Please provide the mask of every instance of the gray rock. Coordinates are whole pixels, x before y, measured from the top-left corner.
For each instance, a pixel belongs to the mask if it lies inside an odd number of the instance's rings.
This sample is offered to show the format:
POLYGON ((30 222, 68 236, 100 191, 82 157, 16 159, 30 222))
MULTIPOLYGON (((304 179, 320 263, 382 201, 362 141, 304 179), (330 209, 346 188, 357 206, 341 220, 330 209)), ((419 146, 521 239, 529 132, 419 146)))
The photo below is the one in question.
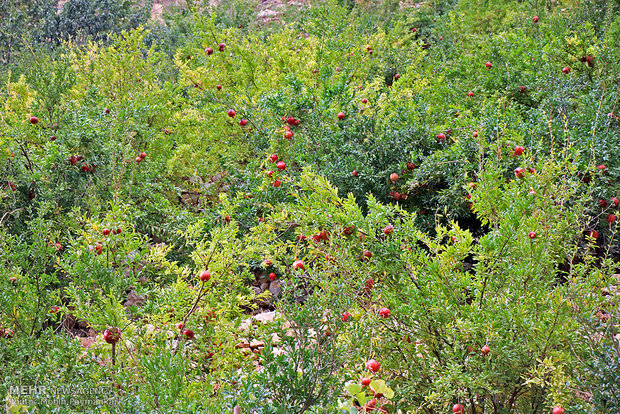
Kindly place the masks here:
POLYGON ((137 293, 133 290, 128 293, 127 299, 123 304, 124 308, 129 308, 133 306, 140 306, 145 302, 146 298, 138 295, 137 294, 137 293))
POLYGON ((269 9, 265 9, 257 14, 257 17, 262 19, 271 18, 275 17, 277 14, 278 13, 274 11, 269 9))
POLYGON ((274 297, 278 297, 280 296, 282 291, 281 280, 277 279, 270 283, 269 290, 274 297))

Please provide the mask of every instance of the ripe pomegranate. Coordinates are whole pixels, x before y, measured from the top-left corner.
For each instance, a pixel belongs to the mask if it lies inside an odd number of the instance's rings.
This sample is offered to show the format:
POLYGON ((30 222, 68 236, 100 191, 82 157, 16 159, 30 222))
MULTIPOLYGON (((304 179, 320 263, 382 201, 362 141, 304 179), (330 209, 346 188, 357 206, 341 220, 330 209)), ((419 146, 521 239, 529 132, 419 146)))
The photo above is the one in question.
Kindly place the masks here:
POLYGON ((366 364, 366 369, 370 371, 375 372, 379 371, 380 367, 380 363, 373 359, 370 359, 366 364))
POLYGON ((111 327, 111 328, 106 329, 103 334, 104 341, 110 344, 114 344, 117 343, 121 336, 120 330, 119 329, 115 327, 111 327))
POLYGON ((202 271, 199 276, 200 281, 205 282, 206 282, 209 280, 210 280, 211 275, 209 271, 207 270, 203 271, 202 271))
POLYGON ((513 172, 515 172, 515 176, 518 178, 523 178, 525 174, 525 170, 523 168, 519 167, 513 172))

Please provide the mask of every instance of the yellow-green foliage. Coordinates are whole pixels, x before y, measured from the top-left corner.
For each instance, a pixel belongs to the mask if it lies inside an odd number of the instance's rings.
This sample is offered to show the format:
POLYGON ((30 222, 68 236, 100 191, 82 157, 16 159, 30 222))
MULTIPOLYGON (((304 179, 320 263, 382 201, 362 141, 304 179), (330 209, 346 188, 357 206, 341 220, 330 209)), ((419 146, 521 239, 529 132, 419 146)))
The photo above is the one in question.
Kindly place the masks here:
MULTIPOLYGON (((22 74, 17 82, 8 82, 6 86, 7 95, 3 105, 2 120, 8 127, 14 124, 12 123, 23 122, 31 113, 31 108, 36 92, 29 87, 25 80, 25 78, 22 74)), ((9 73, 8 78, 12 75, 9 73)))
MULTIPOLYGON (((7 367, 0 395, 11 381, 53 383, 65 379, 91 385, 114 383, 120 411, 229 413, 239 404, 243 412, 300 413, 371 411, 350 405, 352 396, 363 405, 373 398, 389 412, 447 412, 458 402, 469 412, 548 412, 554 404, 586 412, 603 401, 589 384, 609 385, 577 362, 594 356, 583 339, 597 337, 580 329, 603 310, 610 310, 614 295, 595 295, 617 266, 618 126, 617 60, 620 29, 613 5, 558 3, 471 0, 430 2, 345 0, 314 0, 284 7, 278 19, 268 23, 256 17, 259 0, 232 0, 211 7, 201 0, 166 15, 166 26, 141 28, 102 41, 30 48, 19 54, 19 67, 2 77, 0 106, 0 366, 7 367), (86 320, 98 339, 89 350, 56 334, 74 319, 86 320), (260 308, 278 311, 273 323, 241 330, 240 325, 260 308), (100 338, 102 329, 117 325, 124 335, 115 348, 100 338), (592 393, 594 404, 573 401, 573 389, 592 393), (243 340, 264 342, 261 353, 244 348, 243 340), (364 369, 370 357, 382 363, 377 374, 364 369), (372 377, 369 388, 359 384, 363 377, 372 377), (183 329, 192 329, 196 338, 184 337, 183 329), (594 67, 581 60, 592 54, 594 67), (209 281, 198 278, 209 269, 209 281)), ((611 326, 594 319, 594 331, 611 326)))
POLYGON ((134 105, 138 102, 145 106, 151 107, 154 112, 169 105, 166 87, 168 87, 165 76, 166 64, 162 53, 153 46, 147 49, 144 43, 144 39, 148 32, 142 28, 129 32, 124 32, 120 35, 115 36, 113 44, 109 46, 103 46, 97 43, 90 43, 84 48, 73 47, 73 65, 78 75, 76 83, 72 90, 74 99, 85 99, 87 93, 94 87, 106 102, 121 109, 134 105))

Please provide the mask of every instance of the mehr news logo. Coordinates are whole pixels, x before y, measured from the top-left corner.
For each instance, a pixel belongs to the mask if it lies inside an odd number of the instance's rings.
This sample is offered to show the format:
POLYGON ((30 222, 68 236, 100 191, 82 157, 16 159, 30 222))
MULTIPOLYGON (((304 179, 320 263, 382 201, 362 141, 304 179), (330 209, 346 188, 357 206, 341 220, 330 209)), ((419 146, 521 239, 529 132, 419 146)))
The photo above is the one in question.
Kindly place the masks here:
POLYGON ((7 413, 15 414, 28 412, 28 406, 36 404, 56 407, 77 406, 86 408, 88 406, 93 407, 110 406, 115 404, 114 393, 111 386, 88 387, 80 386, 53 386, 31 385, 10 385, 8 390, 9 392, 6 398, 6 405, 7 413))

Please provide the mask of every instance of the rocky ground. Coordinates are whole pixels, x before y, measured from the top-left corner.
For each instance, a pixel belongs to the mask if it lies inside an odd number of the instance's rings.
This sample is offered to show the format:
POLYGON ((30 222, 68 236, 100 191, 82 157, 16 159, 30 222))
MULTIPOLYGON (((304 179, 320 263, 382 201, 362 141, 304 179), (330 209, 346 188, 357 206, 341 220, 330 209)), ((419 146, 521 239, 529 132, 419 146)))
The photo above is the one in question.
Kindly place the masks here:
MULTIPOLYGON (((264 22, 279 21, 280 17, 282 16, 287 5, 290 7, 300 7, 305 5, 305 0, 257 0, 258 11, 257 16, 258 20, 264 22)), ((154 0, 153 7, 151 13, 152 19, 163 22, 163 13, 167 10, 184 4, 184 0, 154 0)), ((210 0, 208 4, 212 6, 216 5, 218 0, 210 0)))

